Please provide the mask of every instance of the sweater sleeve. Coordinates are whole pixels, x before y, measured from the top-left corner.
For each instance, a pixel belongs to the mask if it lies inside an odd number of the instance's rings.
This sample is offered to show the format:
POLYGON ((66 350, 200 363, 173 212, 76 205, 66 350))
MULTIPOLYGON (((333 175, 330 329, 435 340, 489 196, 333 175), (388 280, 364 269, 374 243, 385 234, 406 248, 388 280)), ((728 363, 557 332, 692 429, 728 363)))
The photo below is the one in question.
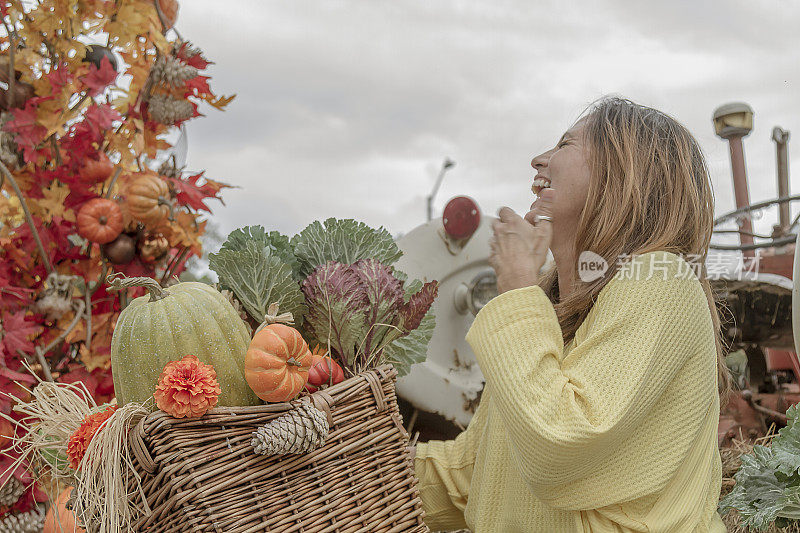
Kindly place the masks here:
POLYGON ((485 426, 487 399, 487 391, 484 391, 480 403, 467 428, 453 440, 445 441, 431 441, 417 444, 414 465, 416 475, 419 481, 420 496, 425 514, 424 522, 433 531, 466 528, 464 513, 468 498, 479 440, 485 426))
MULTIPOLYGON (((510 450, 520 473, 534 494, 552 507, 560 507, 551 494, 565 491, 570 482, 583 482, 608 464, 621 442, 636 438, 637 427, 693 352, 697 352, 699 339, 706 339, 713 328, 705 294, 693 272, 686 276, 687 263, 670 252, 653 252, 636 257, 630 265, 630 280, 621 269, 601 291, 587 320, 586 334, 565 357, 561 329, 552 304, 539 286, 509 290, 490 301, 478 314, 467 335, 488 385, 492 386, 494 405, 506 428, 510 450)), ((584 495, 562 508, 594 509, 592 495, 584 495)))

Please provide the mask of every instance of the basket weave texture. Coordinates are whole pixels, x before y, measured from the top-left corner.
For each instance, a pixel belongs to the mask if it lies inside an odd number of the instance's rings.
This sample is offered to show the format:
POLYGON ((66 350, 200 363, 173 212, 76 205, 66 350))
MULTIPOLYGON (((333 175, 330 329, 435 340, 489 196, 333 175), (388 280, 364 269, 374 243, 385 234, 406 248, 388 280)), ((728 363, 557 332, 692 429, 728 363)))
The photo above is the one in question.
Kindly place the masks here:
POLYGON ((407 451, 408 435, 403 426, 395 395, 396 369, 385 364, 294 402, 255 406, 214 408, 201 418, 175 419, 160 410, 144 417, 131 433, 129 446, 151 513, 136 522, 134 530, 157 533, 190 532, 240 533, 260 532, 345 533, 427 532, 411 459, 407 451), (252 432, 305 400, 328 414, 330 429, 325 445, 304 455, 256 455, 251 445, 252 432))

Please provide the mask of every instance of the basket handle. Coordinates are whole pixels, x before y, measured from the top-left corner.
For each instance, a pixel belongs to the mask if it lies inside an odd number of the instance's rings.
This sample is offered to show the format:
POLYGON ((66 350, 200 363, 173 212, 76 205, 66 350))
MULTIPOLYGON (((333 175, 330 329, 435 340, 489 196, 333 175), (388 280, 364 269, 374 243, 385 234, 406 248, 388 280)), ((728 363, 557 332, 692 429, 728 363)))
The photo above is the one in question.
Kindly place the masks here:
POLYGON ((333 428, 333 420, 331 410, 335 403, 335 401, 332 396, 323 390, 318 390, 309 396, 313 406, 325 414, 330 428, 333 428))
POLYGON ((389 407, 384 394, 380 379, 374 370, 366 371, 362 375, 366 380, 370 387, 375 398, 377 407, 377 414, 386 411, 389 407))
POLYGON ((145 431, 144 424, 146 417, 143 417, 136 426, 130 433, 129 442, 130 449, 139 463, 146 472, 152 474, 156 472, 157 468, 157 464, 152 457, 144 442, 145 431))

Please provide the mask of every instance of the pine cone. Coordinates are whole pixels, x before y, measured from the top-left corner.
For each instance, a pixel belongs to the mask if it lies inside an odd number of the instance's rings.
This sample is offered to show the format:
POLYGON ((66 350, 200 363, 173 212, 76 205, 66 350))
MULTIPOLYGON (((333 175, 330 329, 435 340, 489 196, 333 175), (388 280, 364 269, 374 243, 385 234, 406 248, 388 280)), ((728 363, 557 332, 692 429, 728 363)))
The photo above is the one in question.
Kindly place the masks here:
POLYGON ((255 453, 265 455, 280 455, 305 453, 324 445, 329 429, 329 425, 325 414, 309 404, 302 404, 290 411, 269 422, 255 432, 251 441, 255 453))
POLYGON ((171 125, 190 118, 194 115, 194 109, 190 101, 181 99, 177 99, 167 95, 157 94, 150 96, 148 110, 151 117, 155 121, 165 125, 171 125))
POLYGON ((166 177, 178 179, 182 177, 183 172, 183 168, 177 168, 172 164, 171 160, 167 160, 160 166, 158 170, 158 174, 166 177))
POLYGON ((72 301, 55 292, 46 292, 43 297, 39 298, 35 303, 33 307, 34 312, 45 316, 47 320, 52 321, 60 318, 72 309, 72 301))
POLYGON ((16 503, 25 491, 25 485, 15 477, 11 476, 8 481, 0 490, 0 505, 11 507, 15 503, 16 503))
POLYGON ((8 167, 12 170, 17 168, 19 161, 18 147, 12 134, 2 131, 1 130, 7 122, 13 119, 13 115, 8 112, 2 112, 0 115, 0 160, 8 167))
MULTIPOLYGON (((202 50, 200 48, 195 46, 192 42, 186 40, 185 44, 186 44, 182 54, 185 58, 190 59, 198 54, 202 54, 202 50)), ((173 46, 173 53, 177 53, 177 52, 184 43, 181 41, 176 41, 173 46)))
POLYGON ((44 524, 45 515, 43 506, 38 505, 33 509, 24 513, 19 513, 9 514, 0 519, 0 533, 37 533, 42 531, 44 524))
POLYGON ((174 87, 183 86, 187 80, 194 78, 199 74, 196 68, 186 64, 170 55, 159 57, 156 61, 151 70, 151 75, 156 83, 165 83, 174 87))

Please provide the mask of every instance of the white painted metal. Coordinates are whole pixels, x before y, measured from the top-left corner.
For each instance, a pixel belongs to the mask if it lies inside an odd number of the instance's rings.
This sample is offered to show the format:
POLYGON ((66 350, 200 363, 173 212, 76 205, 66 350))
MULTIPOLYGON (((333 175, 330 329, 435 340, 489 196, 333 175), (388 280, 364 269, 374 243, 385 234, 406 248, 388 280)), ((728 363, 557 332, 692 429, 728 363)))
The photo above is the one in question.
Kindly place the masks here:
POLYGON ((474 319, 474 315, 469 308, 470 296, 468 287, 481 273, 494 272, 488 263, 490 238, 492 234, 491 224, 496 218, 483 215, 477 230, 465 244, 448 240, 444 232, 441 218, 434 219, 416 228, 396 241, 404 255, 395 265, 398 269, 408 274, 410 279, 438 280, 440 285, 434 308, 436 327, 428 348, 427 361, 413 366, 410 374, 398 380, 397 389, 399 395, 421 410, 437 413, 463 426, 467 425, 472 416, 478 395, 483 388, 484 379, 471 349, 464 339, 474 319))

